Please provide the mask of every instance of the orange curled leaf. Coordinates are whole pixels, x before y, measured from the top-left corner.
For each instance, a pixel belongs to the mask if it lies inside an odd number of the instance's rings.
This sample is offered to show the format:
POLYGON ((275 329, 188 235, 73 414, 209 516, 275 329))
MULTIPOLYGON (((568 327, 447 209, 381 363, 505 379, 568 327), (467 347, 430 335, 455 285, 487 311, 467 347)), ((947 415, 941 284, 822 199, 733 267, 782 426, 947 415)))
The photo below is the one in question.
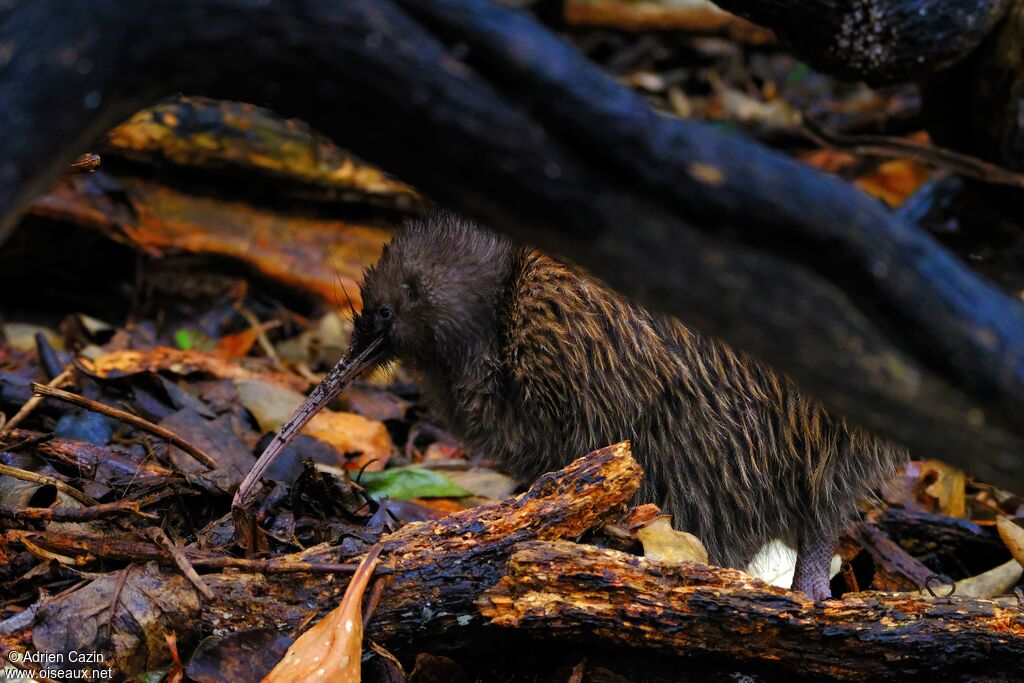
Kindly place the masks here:
POLYGON ((367 554, 355 572, 339 606, 296 640, 288 650, 284 657, 264 679, 261 683, 289 683, 293 681, 336 681, 344 683, 358 683, 360 679, 363 632, 361 609, 363 596, 376 567, 380 550, 379 544, 367 554))

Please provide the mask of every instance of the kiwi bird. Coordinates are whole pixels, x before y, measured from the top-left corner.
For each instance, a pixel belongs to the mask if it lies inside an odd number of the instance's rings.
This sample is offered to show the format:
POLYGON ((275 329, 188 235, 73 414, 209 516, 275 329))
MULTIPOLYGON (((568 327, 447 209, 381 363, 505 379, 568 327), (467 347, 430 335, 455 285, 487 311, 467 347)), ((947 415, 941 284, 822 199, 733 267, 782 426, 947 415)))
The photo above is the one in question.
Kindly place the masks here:
MULTIPOLYGON (((628 438, 645 474, 638 496, 672 514, 674 526, 699 536, 715 564, 743 568, 765 542, 779 538, 798 549, 793 587, 818 600, 830 597, 828 568, 837 535, 855 513, 857 501, 906 459, 906 452, 831 414, 782 375, 717 340, 703 336, 672 317, 644 310, 581 271, 527 247, 517 246, 454 215, 445 213, 399 228, 375 265, 366 270, 362 290, 363 310, 355 319, 352 347, 343 365, 347 376, 397 360, 417 374, 424 399, 441 424, 471 449, 497 459, 515 476, 528 481, 593 450, 628 438)), ((306 403, 313 406, 341 388, 336 382, 306 403)))

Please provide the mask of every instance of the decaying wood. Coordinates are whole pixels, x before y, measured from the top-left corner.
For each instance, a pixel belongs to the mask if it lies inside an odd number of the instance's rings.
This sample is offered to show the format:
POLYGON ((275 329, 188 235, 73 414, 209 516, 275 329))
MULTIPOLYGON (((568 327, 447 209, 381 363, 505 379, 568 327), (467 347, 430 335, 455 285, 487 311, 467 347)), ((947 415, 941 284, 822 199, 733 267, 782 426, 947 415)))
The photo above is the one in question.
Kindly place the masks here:
MULTIPOLYGON (((501 578, 505 562, 516 544, 526 541, 574 538, 612 517, 637 491, 642 473, 630 454, 628 444, 619 444, 595 452, 554 473, 545 474, 528 491, 513 499, 456 513, 435 521, 412 523, 381 539, 380 572, 390 575, 367 635, 398 653, 415 653, 422 643, 451 640, 454 631, 467 637, 485 627, 473 601, 501 578)), ((188 620, 191 634, 251 628, 273 624, 294 628, 308 617, 311 605, 329 609, 339 600, 347 582, 334 575, 301 577, 234 572, 217 575, 206 574, 202 580, 217 598, 200 606, 191 600, 160 606, 168 620, 188 620)), ((70 534, 55 546, 52 532, 6 531, 10 543, 23 538, 63 557, 79 554, 134 561, 156 560, 172 563, 169 554, 150 543, 124 538, 77 540, 70 534)), ((284 563, 337 561, 337 549, 319 546, 302 553, 275 560, 284 563)), ((67 636, 66 649, 105 648, 108 643, 75 639, 80 634, 96 636, 96 631, 87 624, 67 636)), ((81 619, 77 613, 61 614, 62 604, 79 611, 80 601, 58 597, 47 606, 48 619, 81 619)), ((168 590, 195 593, 182 577, 169 570, 159 572, 168 590)), ((117 661, 135 661, 143 652, 120 652, 117 661)), ((194 567, 201 567, 204 561, 194 552, 183 553, 194 567)), ((107 600, 115 585, 112 579, 103 584, 107 600)), ((142 647, 146 644, 130 639, 131 647, 142 647)))
POLYGON ((47 508, 30 507, 24 508, 12 508, 0 506, 0 518, 39 521, 77 522, 88 521, 129 514, 157 520, 157 515, 143 512, 138 501, 125 500, 98 504, 89 507, 68 509, 59 507, 47 508))
POLYGON ((884 511, 868 514, 868 520, 910 552, 919 555, 940 551, 980 559, 993 565, 1005 559, 1005 548, 996 534, 988 533, 979 525, 969 520, 952 518, 937 514, 912 511, 888 506, 884 511))
POLYGON ((578 639, 679 654, 707 654, 742 662, 768 664, 804 674, 855 680, 966 674, 989 676, 993 680, 1006 680, 1019 675, 1024 649, 1024 618, 1016 600, 936 599, 889 593, 864 593, 816 604, 802 596, 751 578, 741 572, 692 564, 666 565, 615 551, 559 541, 523 543, 508 562, 507 575, 479 601, 481 612, 499 626, 526 630, 541 638, 578 639))
POLYGON ((924 589, 936 574, 872 524, 859 524, 850 534, 857 545, 870 555, 874 564, 874 572, 871 584, 872 589, 884 591, 906 591, 924 589))
POLYGON ((637 492, 643 472, 631 456, 628 444, 623 443, 599 450, 557 472, 543 475, 527 492, 509 501, 456 513, 435 521, 410 524, 382 540, 381 563, 395 572, 368 631, 371 638, 392 644, 412 635, 438 637, 448 629, 467 626, 471 622, 478 623, 473 605, 474 597, 497 581, 514 546, 528 539, 545 540, 576 537, 604 522, 637 492))
MULTIPOLYGON (((51 531, 10 530, 0 537, 0 541, 7 543, 20 543, 35 550, 61 557, 67 563, 85 566, 97 562, 151 562, 168 567, 179 565, 175 557, 157 545, 142 541, 132 536, 108 534, 96 535, 51 531)), ((266 559, 239 558, 183 547, 182 556, 194 568, 206 570, 239 569, 258 574, 348 574, 355 571, 357 564, 332 562, 314 562, 293 558, 289 556, 266 559)), ((80 515, 54 515, 38 517, 44 519, 87 519, 106 515, 97 513, 110 512, 113 506, 128 507, 140 505, 136 500, 131 502, 104 504, 82 509, 80 515)), ((378 568, 378 573, 387 574, 392 572, 387 568, 378 568)))
MULTIPOLYGON (((1024 489, 1024 305, 996 290, 924 233, 845 184, 753 143, 700 124, 661 116, 529 17, 485 0, 360 0, 346 3, 231 0, 186 0, 154 8, 108 0, 69 5, 55 0, 13 2, 0 26, 0 42, 16 46, 0 78, 0 125, 8 140, 0 170, 0 235, 91 141, 145 105, 178 90, 248 100, 303 119, 357 154, 494 228, 583 265, 641 303, 667 312, 778 367, 836 410, 885 436, 969 469, 981 478, 1024 489), (473 47, 466 53, 448 50, 453 42, 473 47), (71 44, 74 60, 57 58, 71 44), (90 70, 74 69, 84 59, 90 70)), ((987 26, 1003 4, 996 0, 977 5, 970 22, 955 12, 947 36, 962 27, 965 45, 976 44, 974 26, 987 26)), ((850 3, 765 3, 778 16, 806 17, 850 3)), ((941 52, 950 44, 928 37, 941 52)))

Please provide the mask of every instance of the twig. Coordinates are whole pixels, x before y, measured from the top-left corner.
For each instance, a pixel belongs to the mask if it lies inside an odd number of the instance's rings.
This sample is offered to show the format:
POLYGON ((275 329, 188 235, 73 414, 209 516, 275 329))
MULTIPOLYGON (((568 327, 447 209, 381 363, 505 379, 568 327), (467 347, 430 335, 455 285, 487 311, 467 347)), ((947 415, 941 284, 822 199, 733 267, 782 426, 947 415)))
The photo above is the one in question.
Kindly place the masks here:
POLYGON ((992 183, 1024 188, 1024 175, 971 156, 933 145, 923 144, 896 137, 876 135, 846 135, 826 128, 805 113, 803 117, 804 131, 813 141, 825 147, 847 151, 856 154, 896 158, 908 158, 922 163, 949 169, 959 174, 992 183))
POLYGON ((69 165, 67 173, 80 173, 78 172, 92 173, 98 169, 101 163, 101 158, 99 154, 93 153, 85 153, 69 165))
POLYGON ((205 584, 181 549, 173 543, 163 530, 157 527, 151 527, 141 532, 146 536, 165 549, 171 556, 182 573, 207 600, 213 600, 215 596, 212 590, 205 584))
MULTIPOLYGON (((40 396, 33 396, 19 409, 17 413, 8 420, 6 424, 0 427, 0 436, 9 432, 27 417, 44 399, 40 396)), ((58 387, 69 380, 73 377, 74 370, 73 366, 68 366, 63 371, 48 382, 46 386, 52 388, 58 387)))
POLYGON ((14 519, 41 521, 77 522, 89 521, 129 513, 134 515, 151 519, 159 519, 157 515, 140 510, 141 503, 133 500, 123 500, 110 503, 103 503, 84 508, 75 509, 45 508, 27 508, 17 509, 0 506, 0 518, 4 517, 14 519))
MULTIPOLYGON (((228 557, 216 557, 196 559, 192 560, 193 566, 209 569, 232 568, 244 569, 257 573, 274 574, 297 573, 325 574, 344 573, 354 573, 359 565, 348 563, 326 563, 280 560, 274 559, 262 560, 228 557)), ((389 567, 377 566, 374 574, 390 574, 394 571, 389 567)))
POLYGON ((387 581, 386 577, 381 576, 376 579, 372 585, 370 594, 367 598, 363 616, 363 625, 364 629, 368 626, 378 606, 384 591, 387 581))
MULTIPOLYGON (((128 538, 105 535, 70 534, 58 532, 39 533, 30 531, 12 530, 10 540, 35 542, 44 550, 72 557, 88 556, 100 560, 140 562, 154 561, 169 565, 174 559, 153 545, 128 538)), ((353 574, 359 565, 348 563, 306 562, 279 558, 253 559, 218 556, 205 556, 186 549, 186 555, 193 567, 211 570, 234 568, 256 573, 273 574, 303 573, 316 574, 353 574)), ((393 573, 393 568, 377 565, 374 574, 385 575, 393 573)))
POLYGON ((279 355, 267 336, 267 331, 281 325, 280 320, 269 321, 265 323, 261 323, 254 313, 242 305, 238 305, 234 308, 246 321, 255 332, 257 336, 257 342, 264 353, 271 361, 272 365, 279 370, 285 370, 284 366, 279 355))
POLYGON ((120 599, 121 594, 130 572, 134 565, 130 564, 122 569, 118 576, 109 610, 109 614, 105 626, 104 641, 108 644, 113 627, 113 622, 120 599))
POLYGON ((166 440, 191 456, 209 469, 214 470, 218 468, 217 462, 200 449, 166 429, 125 411, 110 407, 82 396, 33 382, 32 387, 36 394, 61 400, 118 420, 166 440))
POLYGON ((53 439, 56 435, 52 433, 47 434, 37 434, 33 436, 2 447, 5 452, 12 453, 53 439))
POLYGON ((28 481, 42 485, 52 485, 59 491, 66 494, 72 498, 85 505, 93 506, 98 504, 97 501, 60 480, 53 477, 32 472, 18 468, 0 464, 0 475, 10 476, 24 481, 28 481))

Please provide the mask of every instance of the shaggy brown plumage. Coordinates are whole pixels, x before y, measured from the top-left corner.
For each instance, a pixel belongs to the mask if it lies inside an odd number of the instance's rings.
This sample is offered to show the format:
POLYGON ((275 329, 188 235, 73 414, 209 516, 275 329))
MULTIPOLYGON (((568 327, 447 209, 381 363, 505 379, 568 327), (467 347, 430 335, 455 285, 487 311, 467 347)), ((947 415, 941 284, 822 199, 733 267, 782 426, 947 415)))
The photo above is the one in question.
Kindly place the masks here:
POLYGON ((472 449, 497 457, 525 481, 597 448, 628 438, 646 474, 639 496, 673 514, 675 525, 701 537, 714 563, 742 567, 765 541, 779 537, 797 545, 800 557, 794 586, 820 599, 828 596, 827 567, 836 533, 854 512, 855 502, 906 457, 904 451, 834 417, 784 377, 718 341, 701 336, 673 318, 651 313, 633 304, 589 276, 531 249, 519 248, 448 213, 401 228, 367 276, 362 289, 364 313, 357 318, 353 349, 373 338, 386 340, 379 361, 398 358, 419 375, 424 398, 446 427, 472 449))

